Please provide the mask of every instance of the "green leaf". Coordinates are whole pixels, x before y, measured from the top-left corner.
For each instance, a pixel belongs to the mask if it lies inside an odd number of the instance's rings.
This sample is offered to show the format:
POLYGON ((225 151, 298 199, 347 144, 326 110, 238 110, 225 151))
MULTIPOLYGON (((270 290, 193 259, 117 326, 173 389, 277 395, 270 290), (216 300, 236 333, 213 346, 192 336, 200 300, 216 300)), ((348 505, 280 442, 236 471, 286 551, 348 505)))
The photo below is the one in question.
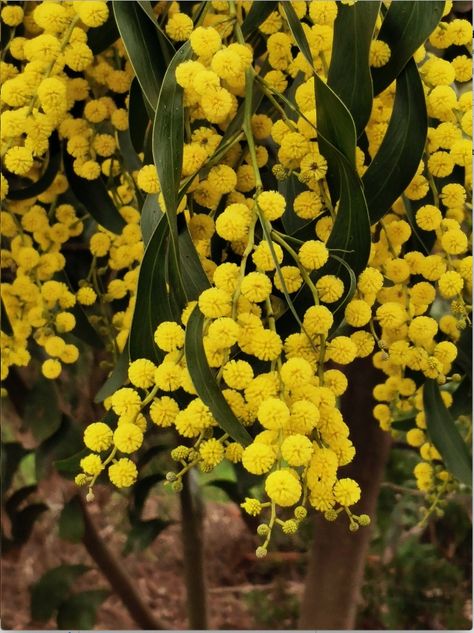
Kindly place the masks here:
POLYGON ((64 506, 60 515, 58 525, 59 537, 64 540, 74 543, 80 543, 83 537, 85 529, 84 517, 80 501, 78 495, 74 495, 64 506))
POLYGON ((462 415, 469 415, 472 411, 472 383, 468 375, 464 376, 453 394, 453 403, 450 408, 450 412, 454 419, 458 418, 462 415))
POLYGON ((95 589, 77 593, 72 596, 60 604, 57 617, 57 625, 59 629, 74 630, 81 630, 83 631, 92 630, 96 621, 96 613, 98 608, 110 594, 110 591, 105 589, 95 589))
POLYGON ((35 197, 39 195, 47 189, 52 183, 61 165, 61 147, 57 131, 54 131, 49 138, 48 161, 46 168, 38 180, 19 189, 9 188, 8 198, 14 200, 23 200, 35 197))
POLYGON ((179 247, 180 267, 187 301, 197 300, 200 294, 205 290, 210 287, 210 283, 205 273, 193 242, 186 226, 179 232, 179 247))
POLYGON ((127 555, 133 552, 138 552, 147 549, 161 532, 168 526, 170 522, 157 518, 154 519, 134 521, 129 532, 128 533, 126 542, 122 554, 127 555))
POLYGON ((283 6, 290 29, 298 46, 308 62, 312 66, 314 73, 316 100, 318 111, 318 138, 333 144, 349 161, 355 167, 355 157, 356 135, 354 122, 346 106, 331 88, 321 80, 314 70, 312 54, 302 26, 290 2, 284 2, 283 6))
POLYGON ((423 389, 423 400, 428 434, 432 442, 441 455, 448 470, 461 482, 468 486, 472 486, 472 462, 466 445, 459 432, 449 411, 443 401, 438 384, 433 380, 426 380, 423 389))
POLYGON ((94 398, 94 402, 98 403, 102 402, 116 391, 123 385, 127 378, 129 362, 129 348, 127 343, 120 354, 111 373, 105 382, 96 394, 94 398))
POLYGON ((83 448, 78 452, 66 458, 54 461, 54 465, 57 471, 64 476, 69 476, 74 477, 81 471, 80 464, 81 459, 90 453, 89 449, 83 448))
POLYGON ((70 418, 63 414, 60 426, 57 431, 42 442, 35 451, 35 460, 36 476, 37 480, 43 479, 46 475, 53 462, 68 457, 72 453, 80 450, 83 445, 82 437, 82 433, 77 423, 73 422, 70 418))
POLYGON ((87 211, 100 225, 114 233, 120 234, 126 223, 113 203, 109 195, 104 182, 100 177, 94 180, 89 180, 79 177, 75 172, 73 168, 74 159, 64 149, 63 157, 64 170, 72 192, 79 202, 83 204, 87 211))
POLYGON ((13 333, 13 330, 2 298, 1 301, 1 309, 0 313, 1 319, 1 330, 10 337, 13 333))
POLYGON ((27 506, 14 514, 11 519, 11 525, 12 543, 16 546, 21 546, 27 542, 33 529, 35 523, 39 516, 49 509, 49 507, 43 503, 34 503, 27 506))
POLYGON ((379 149, 362 178, 370 215, 371 223, 375 223, 384 215, 413 179, 420 162, 425 145, 428 126, 424 91, 415 62, 412 59, 398 76, 394 106, 386 134, 379 149))
POLYGON ((387 88, 396 78, 416 51, 425 41, 433 31, 441 19, 445 4, 444 0, 419 2, 419 0, 406 1, 400 2, 392 2, 385 16, 379 33, 378 38, 389 45, 391 52, 390 60, 382 68, 372 68, 372 76, 375 96, 387 88))
POLYGON ((166 218, 162 217, 157 226, 146 248, 140 269, 137 290, 136 301, 129 338, 129 355, 131 361, 141 358, 147 358, 155 362, 161 360, 162 355, 153 341, 154 332, 158 324, 166 320, 173 320, 175 316, 172 311, 170 306, 165 267, 169 229, 166 218))
POLYGON ((148 194, 145 199, 141 212, 141 218, 140 222, 142 235, 145 247, 146 247, 156 227, 163 216, 164 215, 159 206, 156 195, 148 194))
POLYGON ((140 519, 144 505, 153 487, 165 479, 164 475, 161 473, 156 473, 141 478, 133 485, 131 493, 131 505, 129 511, 131 521, 140 519))
POLYGON ((70 592, 71 586, 77 578, 87 572, 90 568, 84 565, 61 565, 53 569, 48 570, 31 588, 31 616, 34 621, 45 621, 49 620, 70 592))
POLYGON ((157 169, 164 201, 172 233, 177 236, 176 218, 178 201, 178 195, 182 168, 184 135, 184 121, 183 88, 176 83, 175 73, 177 66, 188 58, 191 53, 191 47, 188 41, 176 53, 166 71, 159 96, 153 128, 153 155, 157 169))
POLYGON ((54 383, 46 379, 38 379, 32 389, 25 396, 25 400, 24 419, 27 425, 31 430, 36 440, 42 441, 49 437, 59 429, 61 423, 62 415, 59 409, 58 399, 56 389, 54 383))
POLYGON ((259 27, 272 12, 278 9, 278 2, 272 0, 268 0, 264 2, 253 2, 250 10, 244 20, 242 26, 242 33, 247 40, 259 27))
POLYGON ((3 495, 9 488, 14 475, 22 459, 30 452, 17 442, 2 442, 0 452, 1 476, 3 495))
POLYGON ((186 329, 185 353, 188 370, 198 395, 209 408, 220 427, 236 441, 245 446, 251 443, 252 439, 244 427, 235 416, 225 399, 207 362, 203 344, 203 333, 204 317, 197 305, 190 316, 186 329))
POLYGON ((120 37, 115 20, 113 12, 110 10, 107 21, 99 27, 91 28, 87 31, 87 43, 95 56, 100 54, 112 45, 120 37))
POLYGON ((166 69, 166 63, 163 55, 159 54, 161 49, 160 34, 156 27, 140 6, 138 2, 114 0, 112 5, 119 32, 131 63, 146 100, 153 111, 156 109, 160 88, 166 69))
POLYGON ((129 96, 129 130, 131 142, 137 154, 143 151, 145 139, 146 131, 150 122, 149 109, 151 114, 153 113, 143 98, 142 90, 136 77, 132 81, 129 96))
POLYGON ((372 82, 369 64, 369 49, 380 5, 380 0, 368 0, 351 6, 345 6, 339 2, 337 17, 335 21, 333 45, 327 83, 342 100, 352 115, 358 136, 363 132, 370 117, 372 107, 373 95, 372 82))

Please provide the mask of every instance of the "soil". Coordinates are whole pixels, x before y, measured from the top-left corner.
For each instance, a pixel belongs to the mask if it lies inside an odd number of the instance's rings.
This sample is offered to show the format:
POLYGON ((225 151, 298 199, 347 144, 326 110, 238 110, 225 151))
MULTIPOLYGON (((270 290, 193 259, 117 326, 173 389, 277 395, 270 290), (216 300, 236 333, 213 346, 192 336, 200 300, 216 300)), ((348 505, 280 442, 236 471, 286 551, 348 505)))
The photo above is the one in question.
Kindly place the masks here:
MULTIPOLYGON (((243 521, 238 507, 234 504, 209 501, 205 505, 204 532, 205 555, 209 600, 209 628, 218 629, 293 628, 296 624, 295 606, 299 601, 303 585, 302 554, 289 552, 261 561, 255 558, 255 538, 243 521), (273 611, 275 602, 280 606, 273 611)), ((156 516, 157 512, 177 521, 165 529, 146 551, 122 556, 126 536, 123 522, 125 503, 122 497, 105 489, 99 489, 96 500, 89 505, 89 511, 104 541, 122 563, 146 603, 164 628, 178 630, 187 629, 186 600, 178 507, 176 497, 154 496, 145 508, 145 515, 156 516)), ((108 587, 108 583, 81 544, 72 544, 59 539, 57 521, 64 502, 71 493, 71 486, 59 477, 43 481, 39 495, 48 499, 49 510, 37 521, 28 542, 18 550, 8 552, 2 559, 2 629, 32 629, 51 630, 56 628, 56 621, 32 622, 30 614, 30 587, 48 570, 61 564, 86 564, 92 568, 73 585, 76 591, 108 587)), ((95 630, 132 630, 138 627, 117 595, 112 593, 98 609, 95 630)))

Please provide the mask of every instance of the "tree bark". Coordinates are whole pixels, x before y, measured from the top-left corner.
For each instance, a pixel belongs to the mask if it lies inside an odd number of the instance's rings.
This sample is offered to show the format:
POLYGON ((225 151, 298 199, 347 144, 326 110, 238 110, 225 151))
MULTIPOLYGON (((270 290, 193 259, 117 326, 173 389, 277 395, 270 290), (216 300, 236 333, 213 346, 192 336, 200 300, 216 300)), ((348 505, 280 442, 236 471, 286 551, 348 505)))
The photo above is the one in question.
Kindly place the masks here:
MULTIPOLYGON (((357 606, 371 535, 371 527, 362 527, 355 533, 349 531, 347 518, 342 513, 335 523, 328 522, 323 518, 317 517, 315 521, 314 538, 308 568, 304 594, 300 614, 299 628, 304 629, 328 629, 345 630, 355 628, 357 606)), ((350 385, 342 399, 342 412, 351 432, 351 437, 356 449, 356 455, 353 462, 342 470, 344 476, 353 478, 360 484, 362 492, 361 500, 355 507, 356 514, 368 513, 374 525, 377 499, 390 446, 390 435, 380 430, 372 415, 373 400, 371 395, 373 387, 381 378, 380 372, 373 368, 370 358, 354 362, 347 376, 350 385)))
POLYGON ((183 488, 180 494, 184 571, 187 594, 187 604, 189 627, 196 630, 204 630, 208 629, 207 618, 207 594, 204 565, 202 525, 202 508, 197 495, 199 491, 192 491, 193 482, 189 472, 183 478, 183 488))
POLYGON ((84 525, 83 543, 87 551, 109 583, 139 627, 145 630, 157 630, 165 628, 155 617, 151 610, 142 599, 133 583, 123 568, 123 562, 119 561, 108 548, 100 536, 81 495, 78 495, 82 510, 84 525))

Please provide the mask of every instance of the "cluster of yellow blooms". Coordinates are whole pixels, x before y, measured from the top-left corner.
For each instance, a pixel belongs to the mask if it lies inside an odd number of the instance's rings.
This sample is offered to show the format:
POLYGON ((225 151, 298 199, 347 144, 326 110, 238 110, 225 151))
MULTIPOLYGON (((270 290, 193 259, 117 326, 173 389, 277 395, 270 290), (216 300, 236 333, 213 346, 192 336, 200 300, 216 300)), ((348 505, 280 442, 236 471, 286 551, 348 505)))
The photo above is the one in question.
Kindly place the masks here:
MULTIPOLYGON (((430 121, 425 154, 412 181, 387 214, 372 227, 372 246, 368 266, 358 275, 354 295, 345 303, 343 327, 333 328, 335 307, 349 292, 342 279, 322 270, 337 254, 326 246, 338 211, 332 205, 326 177, 328 163, 318 148, 314 69, 296 48, 281 5, 258 26, 267 51, 257 53, 242 39, 239 24, 253 5, 250 1, 211 0, 197 26, 176 2, 158 2, 155 9, 171 42, 190 42, 190 56, 175 68, 175 81, 183 90, 185 129, 181 181, 188 188, 179 205, 210 286, 184 308, 179 320, 159 323, 153 336, 159 363, 142 357, 128 365, 129 383, 104 401, 117 420, 115 428, 100 420, 86 428, 83 441, 91 453, 82 459, 77 483, 91 488, 106 469, 112 484, 122 489, 134 484, 139 474, 131 455, 142 447, 147 424, 175 430, 183 441, 170 452, 178 471, 167 474, 169 483, 179 491, 183 475, 195 466, 207 473, 226 459, 263 479, 262 498, 246 498, 241 507, 251 515, 270 515, 257 529, 264 540, 256 555, 264 556, 276 524, 287 534, 295 533, 311 506, 331 522, 344 512, 352 531, 370 523, 369 516, 352 512, 361 495, 359 484, 339 470, 354 460, 355 450, 337 401, 349 386, 343 369, 359 358, 370 357, 387 378, 374 389, 374 415, 382 429, 401 435, 391 424, 412 414, 413 426, 406 434, 406 442, 420 451, 421 460, 414 470, 418 487, 432 496, 455 484, 426 433, 422 391, 426 377, 451 386, 458 378, 452 368, 461 331, 469 323, 472 259, 468 254, 468 197, 471 192, 471 92, 462 89, 472 76, 470 53, 446 61, 430 50, 470 46, 471 28, 466 20, 443 21, 414 55, 422 77, 430 121), (196 390, 186 363, 186 324, 197 315, 204 316, 203 344, 206 360, 235 419, 251 433, 246 447, 225 433, 196 390), (248 76, 255 70, 260 89, 274 107, 274 114, 252 114, 248 133, 235 134, 222 153, 215 153, 247 95, 248 76), (276 187, 291 174, 302 184, 290 211, 313 228, 312 238, 301 241, 280 231, 289 203, 276 187), (292 332, 282 334, 278 321, 304 285, 314 297, 292 332), (299 116, 288 118, 276 100, 297 76, 301 78, 293 98, 299 116), (418 232, 433 235, 430 251, 413 250, 418 232), (262 187, 263 172, 276 184, 262 187), (212 246, 223 244, 218 260, 212 246)), ((140 265, 144 251, 138 210, 141 191, 156 198, 162 210, 166 207, 155 165, 147 163, 136 172, 126 171, 117 136, 128 129, 127 98, 134 72, 120 40, 96 57, 88 44, 87 31, 106 22, 110 10, 105 1, 44 2, 4 6, 0 17, 13 31, 7 50, 11 61, 2 61, 1 120, 5 174, 2 178, 2 268, 8 280, 2 287, 2 299, 13 333, 1 332, 3 380, 11 367, 28 365, 32 341, 42 348, 44 377, 58 379, 63 364, 77 361, 74 308, 85 309, 115 358, 126 346, 134 309, 140 265), (119 235, 107 230, 61 198, 68 190, 68 181, 61 172, 44 192, 29 200, 10 199, 7 193, 25 180, 37 181, 45 170, 52 133, 60 136, 77 177, 93 181, 105 176, 109 193, 125 224, 119 235), (90 270, 73 293, 64 274, 67 246, 80 237, 90 253, 90 270)), ((338 2, 297 0, 291 3, 306 36, 316 71, 326 80, 331 54, 338 2)), ((357 169, 361 177, 382 143, 393 110, 395 83, 375 97, 366 131, 367 149, 356 147, 357 169)), ((379 15, 369 57, 371 67, 381 68, 390 61, 390 47, 376 36, 383 20, 379 15)), ((441 390, 446 406, 452 403, 451 391, 441 390)))

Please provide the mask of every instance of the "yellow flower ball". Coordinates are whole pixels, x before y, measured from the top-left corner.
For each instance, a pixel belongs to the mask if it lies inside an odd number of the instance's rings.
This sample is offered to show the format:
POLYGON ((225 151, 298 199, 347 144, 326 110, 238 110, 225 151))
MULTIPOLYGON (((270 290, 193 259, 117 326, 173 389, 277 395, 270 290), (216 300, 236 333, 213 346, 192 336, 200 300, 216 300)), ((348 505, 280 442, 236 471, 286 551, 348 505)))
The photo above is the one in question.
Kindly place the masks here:
POLYGON ((359 501, 361 493, 359 485, 352 478, 345 478, 337 481, 333 490, 335 500, 343 506, 347 507, 353 505, 359 501))
POLYGON ((137 425, 125 422, 125 423, 120 424, 113 434, 113 442, 118 450, 124 453, 131 453, 139 449, 143 442, 143 433, 137 425))
POLYGON ((300 498, 302 490, 300 482, 295 476, 288 471, 284 470, 277 470, 269 474, 265 482, 265 490, 269 498, 278 505, 284 507, 288 507, 296 504, 300 498))
POLYGON ((109 449, 112 445, 113 437, 113 433, 109 426, 102 422, 91 423, 85 430, 84 435, 84 443, 86 447, 95 452, 100 452, 109 449))
POLYGON ((136 465, 128 458, 121 458, 110 466, 108 470, 108 475, 110 480, 116 487, 121 488, 129 487, 135 483, 138 473, 136 465))

